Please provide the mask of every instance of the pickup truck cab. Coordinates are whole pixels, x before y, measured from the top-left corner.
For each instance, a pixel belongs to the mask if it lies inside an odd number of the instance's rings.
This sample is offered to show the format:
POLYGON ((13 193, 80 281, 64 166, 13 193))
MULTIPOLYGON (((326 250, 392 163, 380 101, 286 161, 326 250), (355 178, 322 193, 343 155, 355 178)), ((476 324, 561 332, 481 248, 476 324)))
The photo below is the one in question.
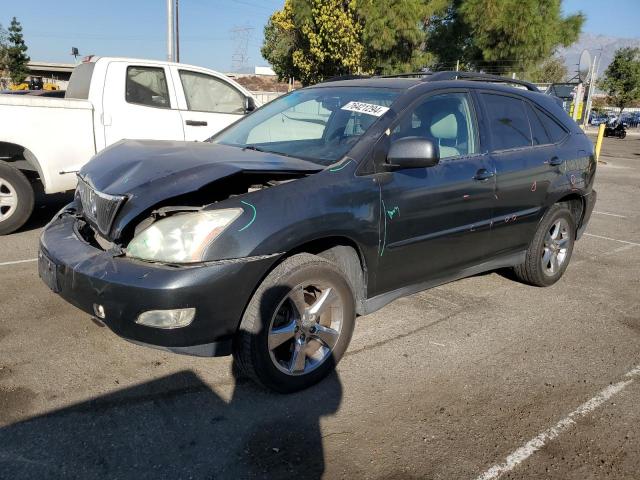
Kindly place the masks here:
POLYGON ((25 95, 0 95, 0 234, 9 233, 21 227, 31 214, 34 200, 33 183, 41 183, 45 193, 50 194, 75 189, 76 173, 96 153, 123 139, 142 139, 203 141, 257 107, 255 99, 246 89, 223 74, 205 68, 161 61, 103 57, 93 57, 74 68, 64 99, 25 95))

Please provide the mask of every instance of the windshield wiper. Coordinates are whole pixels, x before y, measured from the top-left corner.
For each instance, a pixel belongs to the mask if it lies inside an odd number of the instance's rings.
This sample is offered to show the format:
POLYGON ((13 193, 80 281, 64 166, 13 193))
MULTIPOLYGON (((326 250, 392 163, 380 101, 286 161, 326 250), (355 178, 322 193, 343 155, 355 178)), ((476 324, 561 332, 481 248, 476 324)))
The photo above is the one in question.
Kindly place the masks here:
MULTIPOLYGON (((261 152, 267 152, 266 150, 251 144, 248 144, 243 147, 242 148, 243 152, 245 150, 251 150, 261 152)), ((272 153, 270 152, 268 152, 268 153, 272 153)))

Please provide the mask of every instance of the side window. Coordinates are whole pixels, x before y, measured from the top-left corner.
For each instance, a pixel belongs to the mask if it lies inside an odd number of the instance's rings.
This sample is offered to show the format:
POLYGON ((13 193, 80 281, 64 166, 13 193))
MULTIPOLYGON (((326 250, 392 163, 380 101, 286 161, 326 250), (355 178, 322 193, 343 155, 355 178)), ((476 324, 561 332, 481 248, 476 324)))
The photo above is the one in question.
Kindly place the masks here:
POLYGON ((532 106, 526 103, 525 102, 528 117, 530 122, 533 144, 534 145, 543 145, 552 143, 549 136, 546 131, 542 122, 532 106))
POLYGON ((473 118, 468 93, 446 93, 431 96, 408 111, 394 129, 391 135, 391 141, 410 136, 422 136, 438 144, 441 158, 465 156, 477 153, 477 134, 473 118))
POLYGON ((160 67, 129 66, 127 69, 126 80, 126 102, 143 105, 159 108, 170 108, 170 101, 166 77, 164 69, 160 67))
POLYGON ((524 101, 515 98, 502 95, 483 93, 482 96, 486 107, 490 133, 493 141, 493 150, 502 150, 532 146, 531 132, 528 119, 526 114, 524 101))
POLYGON ((567 135, 567 131, 562 127, 558 123, 558 122, 538 108, 534 108, 536 113, 543 123, 546 130, 550 138, 552 143, 557 143, 564 139, 567 135))
POLYGON ((212 76, 192 71, 180 70, 179 73, 186 99, 187 105, 189 110, 206 112, 236 114, 242 114, 245 110, 245 99, 243 95, 229 84, 223 80, 212 76))

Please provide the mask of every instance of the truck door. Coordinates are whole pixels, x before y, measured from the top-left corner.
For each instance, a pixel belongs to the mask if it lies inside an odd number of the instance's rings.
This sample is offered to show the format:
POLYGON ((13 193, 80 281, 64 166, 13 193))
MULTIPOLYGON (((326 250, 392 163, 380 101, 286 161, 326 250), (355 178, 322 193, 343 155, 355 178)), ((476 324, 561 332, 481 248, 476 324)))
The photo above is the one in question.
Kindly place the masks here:
POLYGON ((108 66, 103 97, 103 119, 105 142, 106 146, 124 139, 184 140, 184 132, 173 86, 171 81, 169 68, 161 65, 134 65, 124 62, 113 62, 108 66))
POLYGON ((179 105, 186 141, 204 141, 227 126, 243 117, 245 110, 246 95, 225 78, 178 67, 173 68, 179 100, 179 105))

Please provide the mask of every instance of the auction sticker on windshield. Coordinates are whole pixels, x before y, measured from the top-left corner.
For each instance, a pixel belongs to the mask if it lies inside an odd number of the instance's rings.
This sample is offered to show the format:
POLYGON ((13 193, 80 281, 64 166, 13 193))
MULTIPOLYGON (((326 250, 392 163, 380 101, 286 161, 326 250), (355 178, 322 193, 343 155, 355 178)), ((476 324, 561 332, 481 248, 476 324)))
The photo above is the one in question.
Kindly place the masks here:
POLYGON ((390 108, 378 105, 355 101, 351 101, 343 106, 341 109, 355 112, 362 113, 374 116, 379 117, 386 113, 390 108))

